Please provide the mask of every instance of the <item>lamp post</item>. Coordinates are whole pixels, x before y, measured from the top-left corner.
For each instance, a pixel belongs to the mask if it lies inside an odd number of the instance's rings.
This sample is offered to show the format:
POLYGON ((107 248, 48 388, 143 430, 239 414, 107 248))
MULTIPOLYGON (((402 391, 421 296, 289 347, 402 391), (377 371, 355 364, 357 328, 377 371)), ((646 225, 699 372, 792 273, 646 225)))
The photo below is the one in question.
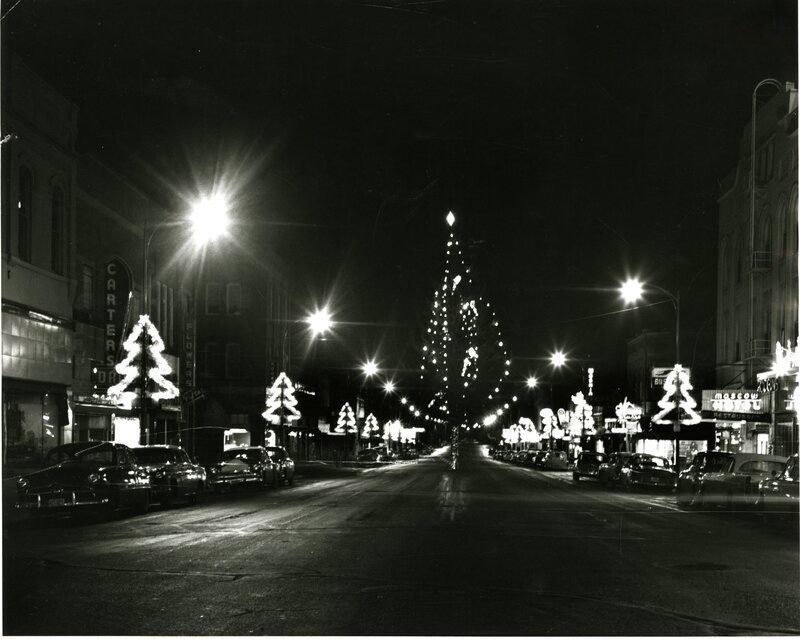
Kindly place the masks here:
MULTIPOLYGON (((379 372, 378 367, 373 358, 362 364, 361 368, 365 378, 361 388, 365 388, 364 401, 362 407, 365 417, 368 415, 369 385, 368 383, 371 378, 379 372)), ((358 442, 360 430, 358 427, 355 436, 354 453, 357 457, 358 451, 358 442)))
MULTIPOLYGON (((229 223, 227 215, 228 206, 224 197, 218 194, 201 198, 194 203, 187 219, 176 219, 160 222, 150 226, 145 218, 143 230, 143 243, 142 314, 149 315, 151 300, 150 246, 157 232, 168 227, 188 227, 195 247, 201 249, 211 242, 225 234, 229 223)), ((140 444, 150 444, 150 414, 147 399, 147 349, 143 347, 140 359, 140 444)), ((196 371, 197 289, 198 272, 195 271, 192 283, 192 314, 193 314, 191 379, 194 384, 196 371)), ((194 408, 192 408, 192 421, 194 421, 194 408)))
MULTIPOLYGON (((675 363, 680 365, 680 291, 673 293, 657 285, 648 284, 648 286, 663 293, 672 304, 675 311, 675 363)), ((643 297, 644 286, 638 279, 629 279, 621 285, 620 292, 626 303, 634 303, 643 297)), ((680 402, 676 402, 675 410, 676 414, 673 426, 675 438, 674 463, 677 470, 679 459, 679 447, 681 423, 681 411, 680 402)), ((680 379, 676 377, 676 397, 680 397, 680 379)))

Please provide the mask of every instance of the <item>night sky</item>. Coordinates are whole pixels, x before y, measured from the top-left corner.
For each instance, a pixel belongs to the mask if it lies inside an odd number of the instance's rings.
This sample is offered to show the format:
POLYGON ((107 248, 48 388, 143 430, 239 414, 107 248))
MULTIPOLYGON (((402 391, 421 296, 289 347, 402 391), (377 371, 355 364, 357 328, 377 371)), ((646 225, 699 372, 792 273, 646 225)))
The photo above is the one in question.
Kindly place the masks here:
POLYGON ((310 306, 331 296, 337 319, 387 327, 378 357, 387 368, 417 365, 418 337, 426 323, 434 286, 442 275, 447 211, 455 211, 459 235, 468 244, 476 282, 495 306, 520 376, 545 369, 545 359, 555 347, 597 367, 597 384, 622 385, 626 340, 643 328, 673 329, 675 316, 669 303, 623 314, 615 287, 630 273, 682 294, 685 365, 713 366, 718 184, 735 166, 754 86, 764 77, 797 82, 797 4, 795 0, 627 0, 450 1, 444 0, 296 1, 3 0, 3 42, 80 108, 80 149, 138 168, 149 180, 155 196, 170 206, 203 183, 222 178, 236 188, 235 212, 239 225, 265 233, 265 247, 281 250, 302 269, 298 306, 310 306))

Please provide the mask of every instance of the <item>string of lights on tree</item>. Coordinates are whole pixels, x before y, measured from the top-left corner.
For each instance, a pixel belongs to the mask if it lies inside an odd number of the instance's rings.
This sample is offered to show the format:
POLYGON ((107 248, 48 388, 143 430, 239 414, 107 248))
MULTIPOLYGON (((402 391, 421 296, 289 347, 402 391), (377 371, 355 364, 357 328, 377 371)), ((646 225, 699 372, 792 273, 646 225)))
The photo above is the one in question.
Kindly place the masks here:
POLYGON ((297 408, 298 401, 295 396, 295 389, 292 382, 285 372, 281 372, 267 391, 266 398, 266 410, 262 415, 268 423, 275 425, 282 425, 284 421, 292 422, 301 419, 301 414, 297 408))
POLYGON ((349 403, 345 403, 339 411, 335 432, 352 434, 357 432, 357 428, 355 414, 349 403))
POLYGON ((479 420, 485 422, 486 415, 497 417, 510 407, 502 401, 504 383, 508 381, 510 361, 501 333, 499 321, 489 302, 476 294, 471 275, 471 268, 466 263, 461 244, 454 231, 455 217, 451 211, 445 218, 451 229, 446 248, 445 266, 441 284, 435 291, 422 354, 420 379, 431 387, 433 396, 422 416, 438 423, 467 426, 474 420, 473 426, 477 427, 479 420))
POLYGON ((688 371, 678 363, 666 377, 664 384, 664 395, 658 405, 662 410, 651 418, 654 423, 665 424, 675 421, 665 418, 670 412, 678 410, 677 419, 682 424, 695 424, 701 422, 701 416, 694 409, 697 405, 695 400, 688 393, 693 389, 688 371), (687 416, 681 417, 680 411, 684 412, 687 416))
POLYGON ((134 382, 140 381, 143 367, 146 378, 157 386, 158 390, 152 391, 147 390, 148 383, 145 384, 145 397, 155 401, 176 398, 179 394, 179 389, 165 377, 173 371, 162 354, 165 349, 165 345, 157 329, 151 321, 148 315, 141 315, 123 344, 123 348, 127 353, 126 358, 115 366, 115 370, 122 375, 121 381, 107 389, 106 396, 129 406, 137 392, 128 390, 134 382), (143 366, 143 363, 151 363, 150 367, 143 366))

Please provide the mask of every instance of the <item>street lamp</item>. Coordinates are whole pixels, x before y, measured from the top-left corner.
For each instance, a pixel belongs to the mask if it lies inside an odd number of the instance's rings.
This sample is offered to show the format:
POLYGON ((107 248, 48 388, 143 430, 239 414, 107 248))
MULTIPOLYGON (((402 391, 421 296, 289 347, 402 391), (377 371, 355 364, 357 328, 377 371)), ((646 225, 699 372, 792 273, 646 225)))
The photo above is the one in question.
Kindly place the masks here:
MULTIPOLYGON (((676 363, 680 363, 680 293, 679 291, 674 294, 659 286, 648 283, 648 287, 655 289, 663 293, 672 304, 675 310, 675 359, 676 363)), ((644 285, 637 279, 630 278, 620 285, 620 292, 623 299, 626 303, 634 303, 642 299, 644 292, 644 285)))
POLYGON ((313 337, 323 335, 331 329, 333 325, 331 315, 327 307, 322 308, 324 309, 318 309, 307 318, 306 320, 313 337))
MULTIPOLYGON (((680 292, 672 293, 659 286, 652 284, 648 286, 662 292, 672 304, 675 311, 675 357, 676 367, 680 366, 680 292)), ((620 292, 626 303, 633 303, 641 299, 644 291, 644 286, 639 280, 630 278, 621 285, 620 292)), ((673 426, 675 440, 674 463, 677 470, 679 462, 679 446, 681 422, 681 409, 680 402, 676 400, 675 407, 676 417, 673 426)), ((680 396, 680 378, 676 375, 676 398, 680 396)))
MULTIPOLYGON (((201 249, 211 242, 225 234, 229 224, 227 200, 220 193, 198 199, 192 206, 188 218, 160 222, 149 227, 147 219, 144 220, 143 242, 142 314, 149 315, 151 310, 150 305, 151 282, 150 265, 150 246, 157 232, 167 227, 188 227, 195 247, 201 249)), ((150 435, 149 418, 149 408, 146 401, 147 381, 146 349, 142 349, 140 360, 140 443, 149 444, 150 435)), ((196 372, 196 345, 197 283, 198 275, 196 271, 192 286, 193 310, 192 336, 191 384, 194 385, 196 372)), ((192 409, 192 421, 194 421, 194 409, 192 409)))

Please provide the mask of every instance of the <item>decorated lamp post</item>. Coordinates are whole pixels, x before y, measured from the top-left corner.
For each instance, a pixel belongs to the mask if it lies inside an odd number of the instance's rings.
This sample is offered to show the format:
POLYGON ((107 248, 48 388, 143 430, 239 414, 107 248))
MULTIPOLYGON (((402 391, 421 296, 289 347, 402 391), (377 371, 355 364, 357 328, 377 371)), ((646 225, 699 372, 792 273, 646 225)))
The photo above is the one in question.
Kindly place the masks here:
POLYGON ((690 381, 689 372, 677 363, 667 376, 664 383, 665 394, 657 404, 662 410, 652 417, 652 422, 660 424, 667 424, 672 423, 675 436, 675 443, 674 462, 677 469, 679 460, 679 438, 681 424, 695 424, 701 422, 701 417, 695 410, 696 402, 689 394, 693 387, 690 381), (666 419, 667 415, 674 411, 674 419, 666 419), (687 416, 682 416, 683 411, 687 416))
POLYGON ((148 412, 150 403, 156 403, 161 400, 174 398, 179 395, 178 388, 166 376, 170 374, 171 369, 162 354, 165 346, 156 327, 152 323, 148 315, 142 315, 122 346, 127 353, 126 358, 115 366, 116 371, 122 375, 121 381, 107 390, 107 397, 130 407, 137 400, 140 412, 140 423, 139 444, 149 444, 148 412), (138 381, 138 392, 130 389, 138 381))
MULTIPOLYGON (((281 444, 287 447, 286 424, 300 419, 301 415, 297 408, 298 402, 294 395, 295 391, 293 384, 285 372, 281 372, 267 391, 266 400, 266 410, 262 415, 268 423, 279 426, 281 433, 281 444)), ((268 439, 265 433, 265 442, 268 439)))

